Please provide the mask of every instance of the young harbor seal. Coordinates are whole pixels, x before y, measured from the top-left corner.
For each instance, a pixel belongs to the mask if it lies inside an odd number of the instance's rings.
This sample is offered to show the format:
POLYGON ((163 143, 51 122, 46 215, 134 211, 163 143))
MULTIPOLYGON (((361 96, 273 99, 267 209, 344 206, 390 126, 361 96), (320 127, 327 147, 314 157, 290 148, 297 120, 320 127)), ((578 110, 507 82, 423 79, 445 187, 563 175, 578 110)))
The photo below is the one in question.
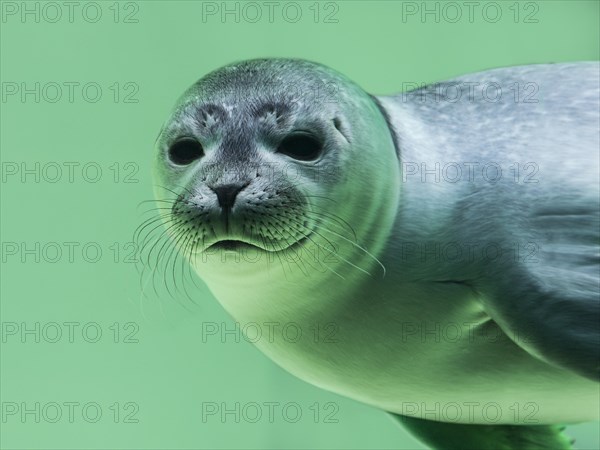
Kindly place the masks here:
POLYGON ((268 338, 256 341, 258 348, 286 370, 312 384, 387 411, 433 448, 470 449, 565 449, 571 447, 559 424, 598 420, 600 366, 599 233, 599 64, 594 62, 537 65, 489 70, 391 96, 372 96, 342 74, 320 64, 296 59, 258 59, 231 64, 206 75, 184 93, 160 132, 156 146, 156 194, 166 227, 159 238, 170 241, 237 322, 257 324, 268 338), (297 331, 293 339, 271 331, 292 322, 297 331))

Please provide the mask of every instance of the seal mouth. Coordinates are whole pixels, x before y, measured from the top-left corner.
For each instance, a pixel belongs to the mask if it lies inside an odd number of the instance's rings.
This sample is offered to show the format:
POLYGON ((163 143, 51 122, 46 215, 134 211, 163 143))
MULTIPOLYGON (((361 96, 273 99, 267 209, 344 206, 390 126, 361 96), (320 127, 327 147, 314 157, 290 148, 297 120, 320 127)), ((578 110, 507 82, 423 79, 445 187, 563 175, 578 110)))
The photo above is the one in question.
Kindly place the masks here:
POLYGON ((208 247, 208 249, 218 250, 235 251, 241 251, 251 249, 255 250, 257 249, 262 250, 261 248, 255 245, 239 240, 231 240, 227 239, 216 242, 208 247))
POLYGON ((297 249, 303 245, 310 238, 311 232, 287 247, 279 249, 269 248, 256 245, 245 241, 234 239, 226 239, 215 242, 206 248, 206 250, 218 250, 240 252, 250 250, 266 251, 272 253, 284 252, 297 249))

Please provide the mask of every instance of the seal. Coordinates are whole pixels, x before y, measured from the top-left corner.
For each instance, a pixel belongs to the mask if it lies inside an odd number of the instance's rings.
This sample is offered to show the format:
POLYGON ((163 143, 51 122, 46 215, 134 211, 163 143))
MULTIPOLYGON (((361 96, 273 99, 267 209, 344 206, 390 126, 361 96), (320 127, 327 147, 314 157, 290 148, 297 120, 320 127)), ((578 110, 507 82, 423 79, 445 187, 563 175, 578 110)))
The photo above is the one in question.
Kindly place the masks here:
POLYGON ((257 59, 231 64, 206 75, 184 93, 163 126, 156 144, 156 194, 166 227, 161 236, 170 241, 237 323, 257 325, 264 334, 255 344, 278 365, 307 382, 390 412, 426 443, 436 448, 484 449, 571 448, 559 424, 598 420, 600 366, 599 235, 599 64, 594 62, 536 65, 488 70, 390 96, 371 96, 349 78, 321 64, 295 59, 257 59))

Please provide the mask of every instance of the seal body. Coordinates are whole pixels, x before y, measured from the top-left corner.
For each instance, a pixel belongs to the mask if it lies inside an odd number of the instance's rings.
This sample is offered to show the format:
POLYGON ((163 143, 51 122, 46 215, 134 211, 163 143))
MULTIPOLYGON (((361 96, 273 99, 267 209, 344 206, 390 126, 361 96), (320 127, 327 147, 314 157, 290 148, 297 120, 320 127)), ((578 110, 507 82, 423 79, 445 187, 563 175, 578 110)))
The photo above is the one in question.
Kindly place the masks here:
MULTIPOLYGON (((217 209, 215 196, 202 186, 211 175, 201 175, 203 164, 230 164, 249 157, 231 180, 246 186, 237 194, 240 205, 256 203, 270 196, 268 187, 252 189, 262 175, 247 163, 283 162, 300 167, 296 179, 267 180, 286 193, 296 185, 297 200, 286 199, 274 209, 307 208, 288 220, 295 232, 264 218, 269 212, 254 217, 255 228, 276 230, 269 237, 264 233, 251 258, 239 247, 215 249, 203 244, 229 238, 227 232, 194 230, 203 240, 190 238, 181 247, 196 271, 236 322, 257 324, 266 337, 255 344, 281 367, 312 384, 396 414, 435 421, 468 424, 547 424, 598 420, 599 393, 599 184, 599 67, 597 63, 550 64, 490 70, 393 96, 369 96, 345 77, 319 65, 297 60, 258 60, 234 65, 202 80, 185 94, 158 138, 157 178, 179 194, 174 207, 195 209, 205 201, 217 209), (335 101, 317 106, 304 98, 295 102, 288 119, 290 130, 328 123, 323 154, 314 162, 298 161, 298 152, 286 160, 255 132, 266 119, 278 124, 277 112, 264 116, 262 108, 276 97, 289 107, 289 82, 308 79, 334 87, 335 101), (209 151, 185 169, 169 167, 164 156, 182 133, 210 141, 197 131, 194 120, 205 101, 222 105, 223 116, 208 122, 229 132, 210 138, 219 143, 237 133, 243 137, 209 151), (267 72, 279 87, 263 91, 259 78, 267 72), (292 338, 279 332, 291 323, 297 331, 292 338), (258 86, 257 91, 240 96, 239 86, 258 86), (225 86, 233 89, 238 96, 220 97, 225 86), (261 122, 242 121, 253 111, 261 122)), ((253 231, 234 235, 244 241, 253 231)))

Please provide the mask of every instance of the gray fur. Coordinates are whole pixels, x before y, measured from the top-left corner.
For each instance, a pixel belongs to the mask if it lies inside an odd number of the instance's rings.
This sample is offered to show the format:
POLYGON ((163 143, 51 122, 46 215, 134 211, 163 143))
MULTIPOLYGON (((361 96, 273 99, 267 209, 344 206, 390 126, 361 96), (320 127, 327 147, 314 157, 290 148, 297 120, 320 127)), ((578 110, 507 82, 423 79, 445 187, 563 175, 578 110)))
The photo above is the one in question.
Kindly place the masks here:
MULTIPOLYGON (((540 358, 595 380, 600 380, 600 322, 599 277, 600 273, 599 112, 599 63, 570 63, 497 69, 455 79, 463 89, 460 101, 437 100, 432 87, 382 99, 403 142, 401 151, 403 162, 427 162, 430 169, 437 161, 441 166, 453 162, 497 163, 502 167, 503 175, 496 183, 493 169, 487 181, 482 175, 452 183, 440 177, 439 183, 423 182, 421 177, 409 176, 403 186, 396 241, 459 242, 486 241, 502 247, 509 258, 473 258, 467 265, 463 259, 458 266, 442 265, 437 271, 467 283, 480 294, 489 315, 511 336, 520 336, 518 343, 540 358), (481 95, 467 96, 467 83, 498 84, 504 97, 498 102, 486 101, 481 95), (539 89, 532 103, 516 102, 513 95, 515 82, 522 89, 529 85, 539 89), (517 182, 509 166, 519 164, 521 173, 517 182), (527 180, 523 166, 530 164, 527 174, 538 172, 527 180), (436 218, 435 231, 425 223, 436 218), (428 204, 426 209, 419 205, 420 198, 428 204), (411 124, 402 121, 405 115, 410 116, 411 124), (420 126, 416 135, 409 127, 420 126), (444 190, 441 196, 435 194, 442 186, 444 190), (515 245, 521 249, 518 256, 514 250, 515 245)), ((436 272, 435 268, 412 261, 404 269, 418 278, 436 272)))

